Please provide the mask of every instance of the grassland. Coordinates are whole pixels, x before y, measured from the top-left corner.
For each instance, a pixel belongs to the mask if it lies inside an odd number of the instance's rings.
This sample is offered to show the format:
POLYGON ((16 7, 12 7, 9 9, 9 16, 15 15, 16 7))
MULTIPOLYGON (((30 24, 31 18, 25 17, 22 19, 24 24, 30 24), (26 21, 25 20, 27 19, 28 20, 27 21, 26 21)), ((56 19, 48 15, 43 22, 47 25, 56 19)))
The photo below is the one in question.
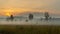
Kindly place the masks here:
POLYGON ((0 34, 60 34, 60 26, 56 26, 50 25, 52 26, 44 25, 0 25, 0 34))

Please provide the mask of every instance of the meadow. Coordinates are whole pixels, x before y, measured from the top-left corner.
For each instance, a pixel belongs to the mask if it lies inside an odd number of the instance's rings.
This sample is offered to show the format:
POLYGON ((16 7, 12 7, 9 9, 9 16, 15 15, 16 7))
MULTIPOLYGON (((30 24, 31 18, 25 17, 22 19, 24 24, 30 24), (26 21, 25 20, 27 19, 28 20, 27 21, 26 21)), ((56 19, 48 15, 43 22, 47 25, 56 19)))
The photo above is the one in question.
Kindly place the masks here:
POLYGON ((50 25, 51 26, 45 25, 0 25, 0 34, 60 34, 60 26, 56 26, 50 25))

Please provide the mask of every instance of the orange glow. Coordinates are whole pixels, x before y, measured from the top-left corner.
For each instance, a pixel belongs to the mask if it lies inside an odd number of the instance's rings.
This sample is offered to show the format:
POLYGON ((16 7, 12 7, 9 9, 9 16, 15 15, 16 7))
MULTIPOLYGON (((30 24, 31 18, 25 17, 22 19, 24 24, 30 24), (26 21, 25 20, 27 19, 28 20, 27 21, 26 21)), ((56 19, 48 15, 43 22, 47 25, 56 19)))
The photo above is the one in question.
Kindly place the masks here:
POLYGON ((10 16, 13 11, 9 9, 7 11, 5 8, 4 13, 5 11, 5 16, 10 16))
POLYGON ((47 9, 35 9, 37 10, 33 9, 29 9, 25 8, 27 9, 23 8, 11 8, 13 9, 10 8, 8 9, 0 9, 0 11, 3 11, 1 12, 0 13, 0 15, 6 16, 10 16, 11 14, 15 16, 16 15, 18 15, 23 14, 27 12, 27 13, 30 12, 43 12, 43 13, 47 11, 48 12, 51 14, 56 14, 60 14, 60 12, 55 11, 57 10, 47 9), (55 12, 56 12, 57 13, 55 13, 55 12))
POLYGON ((14 15, 18 15, 16 14, 27 12, 27 9, 16 9, 12 8, 14 9, 8 8, 10 9, 3 9, 2 12, 3 10, 3 15, 8 16, 10 16, 11 14, 14 15))
POLYGON ((7 12, 5 15, 8 16, 12 15, 11 14, 7 12))

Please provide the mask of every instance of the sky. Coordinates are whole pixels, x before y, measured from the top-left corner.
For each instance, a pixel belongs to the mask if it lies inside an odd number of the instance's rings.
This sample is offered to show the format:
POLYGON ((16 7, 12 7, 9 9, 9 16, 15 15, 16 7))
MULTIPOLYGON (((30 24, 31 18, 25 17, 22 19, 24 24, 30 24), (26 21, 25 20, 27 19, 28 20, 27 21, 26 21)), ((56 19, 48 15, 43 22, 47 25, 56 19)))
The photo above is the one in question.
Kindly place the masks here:
POLYGON ((60 15, 60 0, 0 0, 0 15, 4 15, 15 14, 27 12, 46 12, 47 11, 52 14, 56 14, 60 15))

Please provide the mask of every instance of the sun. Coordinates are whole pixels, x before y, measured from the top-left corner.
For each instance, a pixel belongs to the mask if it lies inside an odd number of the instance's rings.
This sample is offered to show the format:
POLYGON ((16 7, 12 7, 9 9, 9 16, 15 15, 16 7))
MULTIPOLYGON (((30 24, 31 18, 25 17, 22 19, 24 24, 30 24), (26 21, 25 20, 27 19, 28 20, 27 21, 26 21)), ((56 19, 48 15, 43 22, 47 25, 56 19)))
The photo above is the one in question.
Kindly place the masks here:
POLYGON ((5 9, 4 12, 5 10, 5 15, 7 16, 11 16, 9 15, 13 14, 14 10, 10 9, 5 9))
POLYGON ((7 12, 5 15, 8 16, 12 15, 11 14, 7 12))

